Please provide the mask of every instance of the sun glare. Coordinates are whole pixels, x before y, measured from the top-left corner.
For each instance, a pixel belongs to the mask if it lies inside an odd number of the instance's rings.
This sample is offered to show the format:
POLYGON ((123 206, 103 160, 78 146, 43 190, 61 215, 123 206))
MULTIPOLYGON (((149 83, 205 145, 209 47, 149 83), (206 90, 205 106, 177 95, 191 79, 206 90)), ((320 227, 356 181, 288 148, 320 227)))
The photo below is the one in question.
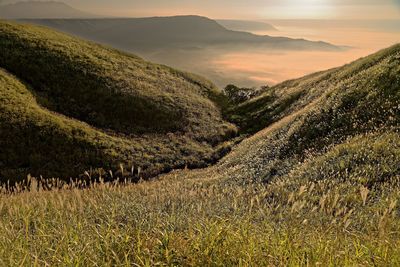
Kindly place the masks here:
POLYGON ((272 8, 268 6, 268 10, 265 10, 269 17, 279 14, 279 18, 323 18, 331 16, 335 13, 335 9, 333 5, 330 0, 283 0, 272 8))

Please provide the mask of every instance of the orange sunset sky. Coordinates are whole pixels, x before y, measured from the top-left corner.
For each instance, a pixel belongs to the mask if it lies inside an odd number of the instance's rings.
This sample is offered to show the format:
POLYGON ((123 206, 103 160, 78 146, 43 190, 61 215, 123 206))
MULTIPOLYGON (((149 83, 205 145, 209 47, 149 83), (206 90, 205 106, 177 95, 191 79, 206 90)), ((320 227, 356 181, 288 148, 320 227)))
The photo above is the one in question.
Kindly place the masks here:
POLYGON ((144 0, 115 0, 111 1, 105 0, 67 0, 66 2, 79 8, 107 15, 132 16, 177 15, 178 14, 199 14, 215 18, 267 19, 308 18, 318 19, 327 18, 360 19, 397 19, 400 15, 399 10, 400 0, 244 0, 144 0))
MULTIPOLYGON (((107 16, 150 16, 167 15, 194 14, 217 18, 258 19, 297 19, 301 18, 314 19, 330 19, 334 18, 347 19, 397 19, 400 15, 400 0, 115 0, 111 1, 107 0, 64 0, 63 2, 67 3, 77 8, 107 16)), ((12 3, 18 1, 12 0, 3 0, 2 3, 12 3)))

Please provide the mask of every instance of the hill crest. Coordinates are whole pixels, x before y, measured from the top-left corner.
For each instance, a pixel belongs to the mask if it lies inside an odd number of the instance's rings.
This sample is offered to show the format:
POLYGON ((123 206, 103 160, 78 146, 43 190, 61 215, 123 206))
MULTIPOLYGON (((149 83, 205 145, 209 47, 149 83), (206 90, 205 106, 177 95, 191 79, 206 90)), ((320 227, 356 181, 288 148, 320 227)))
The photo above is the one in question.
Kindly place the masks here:
MULTIPOLYGON (((222 93, 212 83, 198 76, 148 62, 136 56, 124 53, 51 30, 42 27, 5 22, 0 22, 0 51, 2 55, 0 65, 4 70, 1 88, 4 95, 0 100, 0 107, 5 110, 1 115, 0 131, 2 147, 15 154, 15 158, 1 154, 0 165, 16 171, 22 170, 20 174, 42 174, 48 176, 59 175, 63 177, 76 175, 90 168, 107 167, 118 169, 119 163, 129 166, 134 165, 142 169, 142 175, 151 176, 172 168, 188 166, 201 166, 213 161, 217 158, 218 145, 235 132, 235 127, 222 118, 220 103, 223 98, 222 93), (21 95, 30 95, 25 111, 18 108, 21 103, 20 97, 16 96, 16 91, 21 95), (57 157, 53 154, 68 143, 70 156, 57 157), (8 116, 25 117, 25 121, 13 120, 8 116), (27 149, 26 157, 19 158, 20 151, 27 149), (21 131, 28 128, 38 129, 36 133, 21 131), (35 144, 28 140, 38 140, 35 144), (57 170, 58 166, 63 166, 62 170, 57 170)), ((10 177, 3 172, 3 176, 10 177)))

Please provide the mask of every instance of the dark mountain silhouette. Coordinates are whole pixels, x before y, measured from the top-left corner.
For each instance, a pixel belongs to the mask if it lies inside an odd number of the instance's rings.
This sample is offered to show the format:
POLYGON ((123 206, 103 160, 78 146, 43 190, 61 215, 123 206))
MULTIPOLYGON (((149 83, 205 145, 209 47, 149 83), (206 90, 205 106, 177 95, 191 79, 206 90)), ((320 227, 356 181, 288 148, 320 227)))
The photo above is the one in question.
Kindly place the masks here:
POLYGON ((36 18, 85 18, 96 17, 95 15, 81 11, 61 2, 51 1, 24 1, 0 6, 0 18, 9 19, 36 18))
POLYGON ((255 31, 277 31, 277 29, 272 25, 268 23, 256 21, 238 20, 232 20, 225 19, 221 20, 216 20, 217 22, 226 28, 230 30, 241 31, 246 31, 250 32, 255 31))
POLYGON ((23 20, 26 22, 38 24, 53 28, 91 40, 110 45, 117 48, 136 52, 140 51, 153 50, 157 48, 197 48, 213 46, 228 46, 231 48, 237 46, 256 46, 271 49, 324 50, 339 50, 340 48, 329 43, 309 41, 302 39, 294 39, 283 37, 275 37, 255 35, 251 33, 228 30, 215 21, 205 17, 195 16, 175 16, 173 17, 126 18, 88 19, 49 19, 23 20))

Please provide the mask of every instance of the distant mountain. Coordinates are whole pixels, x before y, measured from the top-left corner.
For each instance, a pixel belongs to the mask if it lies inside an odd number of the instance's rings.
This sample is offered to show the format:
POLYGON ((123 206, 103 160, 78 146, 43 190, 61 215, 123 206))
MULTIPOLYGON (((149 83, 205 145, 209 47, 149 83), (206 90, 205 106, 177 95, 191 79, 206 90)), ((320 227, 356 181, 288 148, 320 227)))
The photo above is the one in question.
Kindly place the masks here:
POLYGON ((51 1, 24 1, 0 6, 0 18, 9 19, 22 19, 27 18, 31 19, 36 18, 89 18, 96 17, 95 15, 81 11, 61 2, 51 1))
POLYGON ((23 20, 26 22, 43 25, 98 42, 110 45, 117 48, 133 52, 147 51, 162 48, 197 48, 215 46, 227 46, 230 48, 237 46, 256 46, 268 49, 322 50, 338 50, 341 48, 325 42, 317 42, 300 39, 295 39, 283 37, 276 37, 256 35, 251 33, 228 30, 215 21, 205 17, 195 16, 175 16, 171 17, 128 18, 86 19, 49 19, 23 20))
POLYGON ((291 27, 310 28, 312 29, 319 28, 317 29, 338 28, 346 29, 351 28, 360 28, 374 30, 394 32, 400 32, 400 19, 384 19, 370 20, 362 19, 358 20, 348 19, 288 19, 276 19, 274 20, 269 20, 266 22, 279 27, 291 27))
POLYGON ((239 20, 229 20, 223 19, 225 20, 216 20, 217 22, 226 28, 230 30, 241 31, 253 32, 256 31, 277 31, 277 29, 272 25, 268 23, 255 21, 239 20))

